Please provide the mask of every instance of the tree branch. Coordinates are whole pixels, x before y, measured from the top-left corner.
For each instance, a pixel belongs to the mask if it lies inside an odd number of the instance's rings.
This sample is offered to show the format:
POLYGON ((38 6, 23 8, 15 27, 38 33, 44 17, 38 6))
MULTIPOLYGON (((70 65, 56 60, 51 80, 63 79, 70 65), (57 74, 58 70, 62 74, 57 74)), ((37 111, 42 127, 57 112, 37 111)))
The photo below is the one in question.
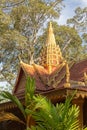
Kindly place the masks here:
POLYGON ((0 71, 1 75, 5 78, 2 79, 7 79, 4 81, 8 82, 8 85, 9 83, 12 87, 13 85, 11 82, 6 76, 3 72, 3 70, 0 71))
POLYGON ((13 3, 9 5, 4 6, 3 8, 16 6, 21 4, 26 0, 22 0, 22 1, 14 3, 13 3))
POLYGON ((68 39, 70 40, 68 41, 67 42, 62 50, 62 52, 64 52, 66 48, 67 48, 70 43, 72 39, 68 39))

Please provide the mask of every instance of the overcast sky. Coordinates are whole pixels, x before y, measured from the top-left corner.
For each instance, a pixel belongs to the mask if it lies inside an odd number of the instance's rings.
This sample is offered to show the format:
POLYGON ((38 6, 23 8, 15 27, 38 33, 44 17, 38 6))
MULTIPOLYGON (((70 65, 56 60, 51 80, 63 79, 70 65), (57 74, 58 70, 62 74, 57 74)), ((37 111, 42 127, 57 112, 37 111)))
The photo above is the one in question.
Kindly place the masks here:
POLYGON ((70 18, 71 16, 71 19, 74 14, 75 14, 74 11, 78 6, 83 8, 86 7, 87 7, 87 0, 64 0, 65 7, 63 9, 61 13, 61 15, 58 21, 59 24, 65 24, 66 23, 66 19, 70 18))

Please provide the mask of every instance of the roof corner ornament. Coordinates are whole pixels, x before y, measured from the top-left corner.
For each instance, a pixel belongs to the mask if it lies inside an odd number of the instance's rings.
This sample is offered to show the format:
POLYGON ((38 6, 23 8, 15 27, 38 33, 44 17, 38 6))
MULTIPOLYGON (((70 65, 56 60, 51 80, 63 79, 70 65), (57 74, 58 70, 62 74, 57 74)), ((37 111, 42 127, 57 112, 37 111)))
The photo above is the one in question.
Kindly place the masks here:
POLYGON ((70 84, 70 73, 68 64, 65 60, 66 72, 66 83, 64 84, 64 88, 70 88, 71 87, 70 84))
POLYGON ((20 64, 23 62, 20 55, 18 55, 18 58, 20 62, 20 64))
POLYGON ((85 71, 84 73, 84 82, 86 86, 87 84, 87 73, 85 71))

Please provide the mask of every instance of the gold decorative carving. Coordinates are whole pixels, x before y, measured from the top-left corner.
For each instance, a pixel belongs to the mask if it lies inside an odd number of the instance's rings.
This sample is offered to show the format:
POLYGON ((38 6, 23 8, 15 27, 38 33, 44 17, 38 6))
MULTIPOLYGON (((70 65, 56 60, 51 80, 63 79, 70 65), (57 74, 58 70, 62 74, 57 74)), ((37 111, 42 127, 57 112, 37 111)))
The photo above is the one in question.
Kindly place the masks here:
POLYGON ((40 54, 41 58, 41 60, 40 65, 41 65, 45 68, 47 69, 49 74, 52 72, 53 72, 54 68, 56 67, 63 62, 63 59, 61 51, 59 45, 56 45, 55 37, 53 32, 52 23, 50 22, 49 30, 48 31, 48 35, 46 43, 43 48, 41 52, 41 56, 40 54))
POLYGON ((84 82, 86 86, 87 84, 87 73, 85 71, 84 73, 84 82))
POLYGON ((71 85, 75 87, 76 86, 85 86, 85 82, 78 81, 70 80, 71 85))
POLYGON ((70 88, 71 87, 69 82, 65 83, 64 84, 64 88, 70 88))
POLYGON ((66 66, 66 83, 64 85, 65 88, 70 88, 70 73, 68 64, 65 60, 66 66))
MULTIPOLYGON (((56 45, 55 37, 53 31, 52 24, 50 21, 50 26, 49 26, 47 39, 46 43, 43 47, 40 55, 41 56, 41 60, 40 65, 41 65, 48 71, 48 75, 50 76, 48 76, 46 84, 49 86, 53 86, 55 89, 58 85, 62 80, 62 78, 63 80, 66 74, 66 82, 68 87, 70 87, 70 83, 69 82, 70 78, 70 74, 69 69, 67 62, 63 59, 61 51, 59 45, 56 45), (60 75, 59 71, 60 73, 61 71, 64 66, 66 66, 66 73, 65 70, 63 71, 61 75, 60 75), (50 73, 51 75, 53 71, 53 75, 51 77, 50 73), (53 70, 57 69, 56 70, 56 71, 53 70), (57 78, 58 76, 58 80, 57 78)), ((70 66, 74 65, 72 63, 71 62, 70 66)), ((42 80, 43 82, 43 77, 40 76, 42 80)))
POLYGON ((80 81, 78 81, 78 85, 83 86, 85 86, 85 83, 80 81))

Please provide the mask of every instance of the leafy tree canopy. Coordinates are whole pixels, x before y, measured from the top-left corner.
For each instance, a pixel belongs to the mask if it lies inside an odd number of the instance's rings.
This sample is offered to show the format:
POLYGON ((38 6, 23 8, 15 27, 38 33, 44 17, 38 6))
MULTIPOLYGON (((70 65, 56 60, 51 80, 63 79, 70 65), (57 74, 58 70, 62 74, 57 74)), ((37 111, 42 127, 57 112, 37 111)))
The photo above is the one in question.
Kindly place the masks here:
POLYGON ((83 8, 78 7, 77 9, 76 7, 75 14, 73 17, 73 18, 67 20, 67 23, 73 26, 80 31, 87 31, 87 19, 86 15, 87 11, 87 7, 83 8))
POLYGON ((61 4, 62 0, 47 1, 45 0, 13 0, 2 0, 4 1, 0 2, 0 39, 0 54, 1 68, 0 70, 1 74, 0 78, 1 80, 5 80, 12 85, 14 82, 15 77, 17 73, 18 61, 19 61, 18 57, 20 54, 21 59, 26 62, 30 62, 29 63, 33 62, 34 48, 36 45, 37 38, 39 33, 40 35, 40 29, 42 29, 45 22, 45 24, 46 24, 50 18, 55 18, 55 19, 59 17, 62 5, 61 4))
POLYGON ((71 18, 67 20, 67 24, 74 27, 79 33, 80 31, 80 35, 82 35, 82 37, 86 43, 87 41, 87 7, 83 8, 78 7, 77 9, 76 7, 75 14, 72 18, 71 18), (86 33, 86 34, 85 35, 85 33, 86 33))

